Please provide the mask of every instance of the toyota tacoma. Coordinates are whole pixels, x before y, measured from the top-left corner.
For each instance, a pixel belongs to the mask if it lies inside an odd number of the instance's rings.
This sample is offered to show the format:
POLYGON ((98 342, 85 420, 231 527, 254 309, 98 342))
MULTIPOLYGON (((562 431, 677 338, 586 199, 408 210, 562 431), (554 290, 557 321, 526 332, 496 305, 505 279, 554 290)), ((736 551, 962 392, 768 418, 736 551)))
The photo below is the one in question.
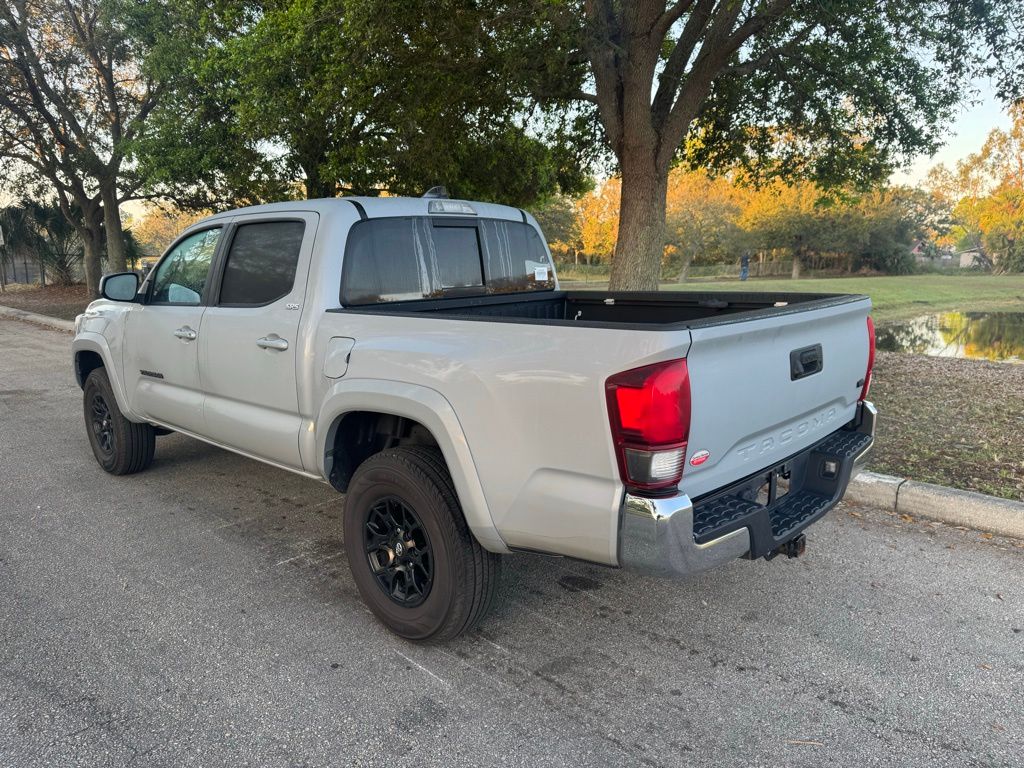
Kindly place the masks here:
POLYGON ((677 291, 646 293, 563 290, 536 219, 514 207, 429 196, 425 198, 342 198, 271 204, 219 213, 189 227, 143 280, 133 272, 104 276, 101 295, 77 320, 72 354, 91 448, 103 470, 121 476, 149 466, 158 436, 173 431, 325 483, 345 494, 343 536, 353 578, 369 608, 389 629, 411 640, 447 640, 476 625, 493 601, 501 556, 520 551, 562 556, 664 576, 685 576, 737 559, 801 554, 805 529, 836 505, 872 447, 876 410, 867 400, 875 346, 869 299, 861 295, 677 291))

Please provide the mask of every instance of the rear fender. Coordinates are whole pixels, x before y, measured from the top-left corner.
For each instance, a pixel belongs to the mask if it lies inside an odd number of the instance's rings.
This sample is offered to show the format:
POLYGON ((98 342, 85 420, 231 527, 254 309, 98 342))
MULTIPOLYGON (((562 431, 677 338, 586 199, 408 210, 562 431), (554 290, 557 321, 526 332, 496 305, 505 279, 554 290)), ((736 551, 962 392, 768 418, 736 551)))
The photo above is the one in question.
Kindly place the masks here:
POLYGON ((334 444, 335 433, 342 416, 351 411, 371 411, 401 416, 417 421, 429 430, 440 448, 450 473, 469 528, 482 546, 492 552, 505 553, 510 552, 493 523, 469 446, 455 411, 446 398, 434 389, 401 382, 373 379, 349 379, 334 384, 328 392, 316 419, 316 453, 319 473, 325 478, 330 474, 328 447, 334 444))

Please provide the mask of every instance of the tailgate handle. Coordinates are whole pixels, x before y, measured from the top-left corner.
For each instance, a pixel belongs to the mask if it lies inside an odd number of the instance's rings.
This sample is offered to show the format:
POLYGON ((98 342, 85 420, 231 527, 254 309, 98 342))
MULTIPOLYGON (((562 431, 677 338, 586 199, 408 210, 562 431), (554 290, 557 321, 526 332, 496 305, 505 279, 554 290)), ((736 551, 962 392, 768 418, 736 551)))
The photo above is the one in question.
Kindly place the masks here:
POLYGON ((794 350, 790 353, 791 375, 791 380, 797 380, 820 372, 823 367, 823 361, 822 348, 820 344, 794 350))

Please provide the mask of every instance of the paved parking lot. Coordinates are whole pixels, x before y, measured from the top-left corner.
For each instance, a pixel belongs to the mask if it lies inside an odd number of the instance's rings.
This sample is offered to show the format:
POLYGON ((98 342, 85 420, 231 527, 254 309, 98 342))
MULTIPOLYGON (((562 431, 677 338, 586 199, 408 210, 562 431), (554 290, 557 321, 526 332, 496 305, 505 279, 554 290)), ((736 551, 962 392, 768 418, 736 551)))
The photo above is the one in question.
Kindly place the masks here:
POLYGON ((507 558, 499 606, 478 632, 444 647, 417 647, 388 635, 362 606, 345 563, 341 538, 342 499, 328 488, 176 435, 159 439, 154 467, 139 476, 112 479, 100 470, 90 454, 68 355, 70 336, 15 321, 0 323, 0 766, 197 765, 570 765, 729 766, 1024 765, 1024 550, 1013 543, 852 507, 838 510, 810 530, 807 556, 796 561, 740 562, 685 583, 666 583, 588 564, 527 556, 507 558))

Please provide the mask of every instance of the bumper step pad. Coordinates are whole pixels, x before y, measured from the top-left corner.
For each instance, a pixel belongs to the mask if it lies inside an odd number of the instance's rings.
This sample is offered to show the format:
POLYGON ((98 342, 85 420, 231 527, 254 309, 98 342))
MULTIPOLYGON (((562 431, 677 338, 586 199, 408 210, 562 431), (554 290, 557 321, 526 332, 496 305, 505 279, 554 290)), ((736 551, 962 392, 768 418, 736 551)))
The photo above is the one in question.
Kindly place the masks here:
POLYGON ((693 532, 696 543, 703 544, 743 527, 749 528, 751 539, 750 558, 762 557, 794 537, 838 503, 846 489, 852 473, 854 460, 872 444, 873 436, 861 432, 841 430, 781 464, 766 469, 710 496, 694 502, 693 532), (790 479, 789 492, 766 505, 755 501, 758 489, 780 474, 788 474, 790 479), (835 469, 829 471, 830 462, 835 469))

